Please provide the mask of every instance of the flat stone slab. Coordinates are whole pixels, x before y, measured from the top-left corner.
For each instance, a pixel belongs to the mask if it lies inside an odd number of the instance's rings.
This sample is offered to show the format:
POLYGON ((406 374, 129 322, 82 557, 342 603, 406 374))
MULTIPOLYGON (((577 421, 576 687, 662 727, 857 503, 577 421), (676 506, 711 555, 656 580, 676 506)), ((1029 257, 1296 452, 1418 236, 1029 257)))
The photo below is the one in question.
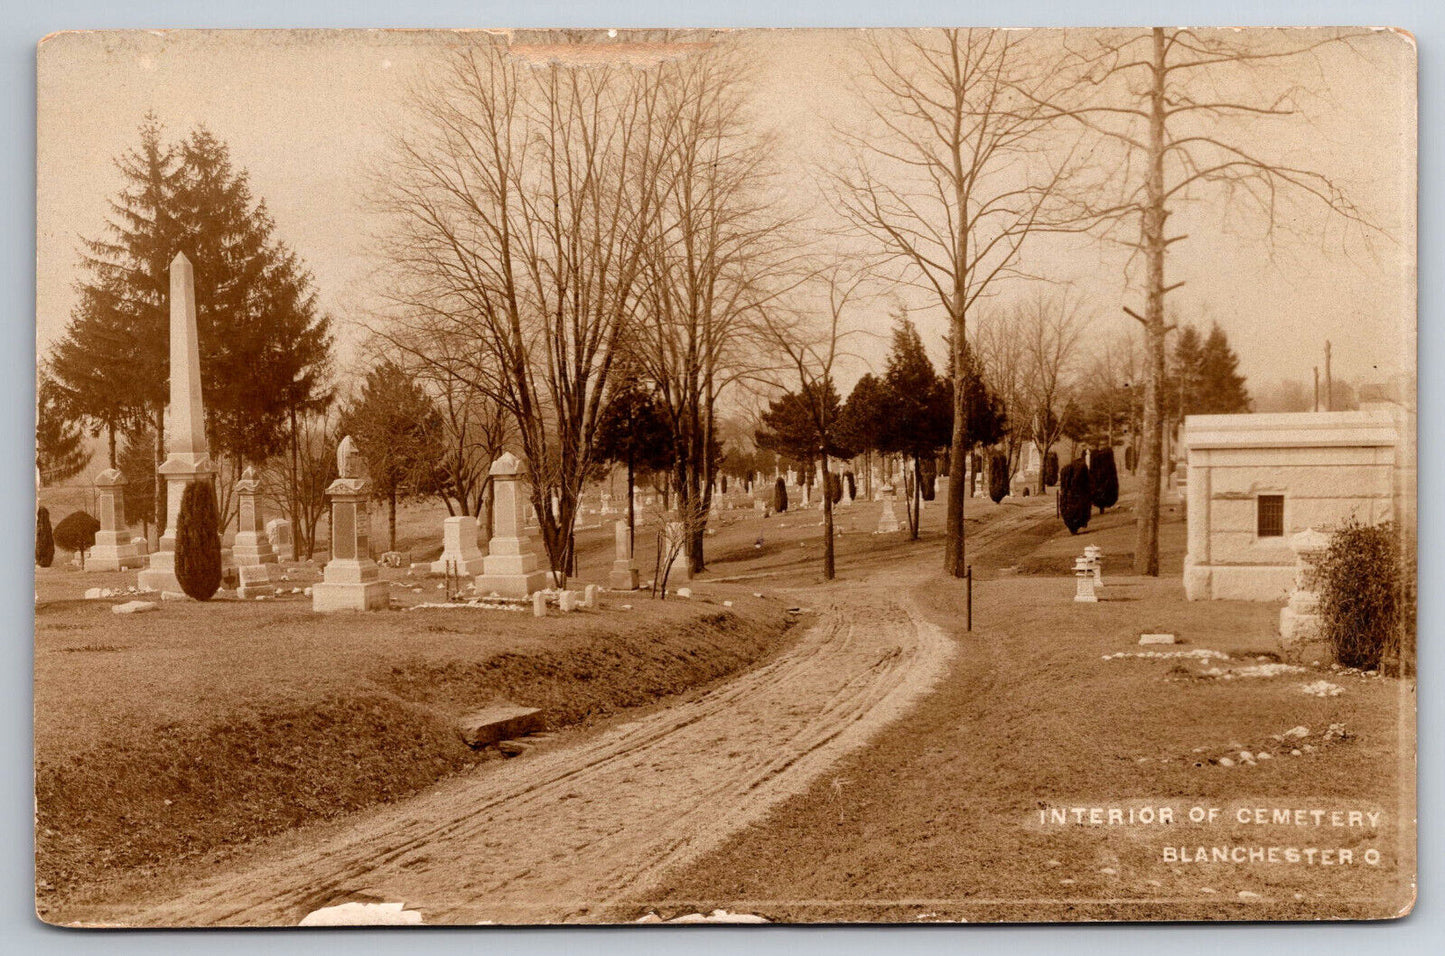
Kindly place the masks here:
POLYGON ((1176 639, 1174 634, 1158 633, 1149 634, 1141 634, 1138 644, 1143 645, 1168 644, 1176 644, 1176 639))
POLYGON ((545 729, 545 716, 540 709, 507 704, 497 704, 475 712, 463 718, 457 723, 463 739, 471 748, 483 748, 507 739, 525 736, 545 729))

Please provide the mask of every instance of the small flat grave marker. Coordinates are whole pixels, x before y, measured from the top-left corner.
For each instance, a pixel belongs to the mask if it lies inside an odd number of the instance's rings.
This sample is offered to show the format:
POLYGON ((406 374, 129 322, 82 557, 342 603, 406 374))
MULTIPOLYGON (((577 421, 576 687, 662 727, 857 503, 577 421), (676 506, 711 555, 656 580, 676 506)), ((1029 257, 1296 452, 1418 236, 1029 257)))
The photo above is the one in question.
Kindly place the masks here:
POLYGON ((1140 635, 1139 645, 1176 644, 1175 635, 1166 633, 1145 633, 1140 635))

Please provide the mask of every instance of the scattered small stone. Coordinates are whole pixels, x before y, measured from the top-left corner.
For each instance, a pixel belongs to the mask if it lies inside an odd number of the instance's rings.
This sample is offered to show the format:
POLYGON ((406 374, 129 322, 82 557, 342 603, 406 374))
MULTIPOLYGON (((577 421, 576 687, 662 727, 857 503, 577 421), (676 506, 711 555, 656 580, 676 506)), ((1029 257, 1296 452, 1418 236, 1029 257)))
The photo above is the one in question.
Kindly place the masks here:
POLYGON ((182 601, 189 600, 188 596, 182 592, 161 591, 161 601, 182 601))
POLYGON ((1306 694, 1318 697, 1329 697, 1336 696, 1343 692, 1343 687, 1323 680, 1301 685, 1300 690, 1306 694))
POLYGON ((733 606, 733 602, 730 600, 725 600, 722 605, 726 608, 730 608, 733 606))
POLYGON ((753 592, 752 596, 755 598, 760 599, 764 596, 762 592, 753 592))
POLYGON ((1300 725, 1287 730, 1282 736, 1292 738, 1303 738, 1309 736, 1309 731, 1307 727, 1300 725))
POLYGON ((692 593, 691 588, 683 587, 676 590, 675 595, 680 598, 689 599, 692 597, 692 593))
POLYGON ((1272 755, 1267 752, 1260 752, 1255 755, 1257 760, 1268 760, 1272 759, 1272 755))
POLYGON ((1206 894, 1216 894, 1218 890, 1208 887, 1202 887, 1199 892, 1206 894))
POLYGON ((157 605, 153 602, 147 601, 135 600, 112 606, 111 611, 116 614, 131 614, 157 610, 157 605))
POLYGON ((1099 870, 1100 873, 1106 875, 1117 875, 1117 870, 1113 867, 1104 867, 1099 870))
POLYGON ((1062 865, 1061 861, 1054 859, 1050 859, 1052 860, 1047 861, 1046 866, 1050 868, 1054 868, 1058 867, 1062 865))
POLYGON ((1073 885, 1077 882, 1072 878, 1064 878, 1059 881, 1060 885, 1073 885))
POLYGON ((1141 645, 1154 645, 1158 644, 1171 645, 1176 643, 1175 635, 1163 633, 1145 633, 1140 636, 1138 643, 1141 645))
POLYGON ((95 600, 103 597, 103 589, 98 587, 93 587, 86 590, 84 594, 84 599, 89 600, 95 600))
POLYGON ((1248 762, 1254 762, 1254 755, 1249 751, 1240 751, 1239 756, 1241 761, 1248 762))
POLYGON ((1234 761, 1228 757, 1221 757, 1218 761, 1219 765, 1226 768, 1234 766, 1234 761))
POLYGON ((1242 899, 1261 899, 1260 894, 1247 890, 1242 890, 1238 892, 1238 896, 1242 899))
POLYGON ((1302 755, 1302 751, 1298 748, 1290 750, 1290 755, 1297 757, 1302 755))
POLYGON ((312 588, 308 586, 303 589, 303 595, 308 597, 312 595, 312 588))

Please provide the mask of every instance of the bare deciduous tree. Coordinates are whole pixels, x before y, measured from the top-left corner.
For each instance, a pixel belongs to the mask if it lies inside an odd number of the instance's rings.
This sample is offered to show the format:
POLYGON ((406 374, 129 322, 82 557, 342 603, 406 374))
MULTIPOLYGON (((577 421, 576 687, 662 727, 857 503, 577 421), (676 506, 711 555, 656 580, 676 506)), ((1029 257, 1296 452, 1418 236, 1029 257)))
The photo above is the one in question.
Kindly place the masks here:
POLYGON ((859 330, 846 328, 845 316, 859 296, 860 278, 838 266, 814 275, 793 290, 800 305, 790 307, 775 303, 756 309, 757 320, 752 329, 752 341, 770 354, 779 356, 782 371, 776 387, 796 382, 799 395, 811 421, 824 480, 821 497, 824 520, 824 578, 831 581, 835 576, 833 501, 827 484, 830 451, 838 424, 832 413, 836 397, 834 374, 839 360, 845 356, 844 342, 859 330), (806 302, 812 292, 822 305, 806 302))
POLYGON ((770 143, 758 133, 746 110, 746 69, 735 52, 723 46, 661 67, 662 108, 670 130, 670 144, 655 182, 657 215, 645 258, 645 290, 629 347, 636 364, 656 386, 655 395, 666 414, 674 443, 671 487, 681 512, 702 517, 688 526, 687 554, 691 573, 703 571, 706 517, 717 472, 716 402, 727 387, 757 367, 740 332, 754 310, 777 294, 779 270, 792 259, 784 234, 787 216, 780 208, 767 158, 770 143))
MULTIPOLYGON (((874 127, 851 135, 857 151, 852 169, 836 177, 840 209, 855 228, 881 244, 884 262, 901 264, 915 283, 936 299, 950 320, 952 351, 950 369, 955 382, 964 375, 968 314, 995 283, 1016 273, 1019 253, 1028 235, 1049 223, 1049 199, 1066 177, 1067 162, 1052 165, 1036 139, 1056 113, 1047 106, 1057 74, 1021 34, 983 28, 871 33, 862 90, 874 127)), ((944 568, 956 577, 965 575, 963 482, 949 481, 944 568)), ((968 451, 966 390, 955 387, 950 475, 964 475, 968 451)))
MULTIPOLYGON (((1064 430, 1063 408, 1071 394, 1080 340, 1088 322, 1078 303, 1065 296, 1051 297, 1039 294, 1015 307, 1011 313, 1008 333, 1018 339, 1022 346, 1024 392, 1028 403, 1021 413, 1026 415, 1028 434, 1043 461, 1064 430)), ((1044 474, 1041 468, 1036 489, 1041 494, 1045 491, 1044 474)))
POLYGON ((1144 311, 1124 310, 1143 327, 1145 364, 1141 464, 1144 475, 1138 511, 1135 551, 1135 573, 1158 575, 1158 528, 1163 459, 1163 393, 1167 331, 1165 296, 1182 284, 1165 281, 1166 251, 1186 235, 1166 235, 1167 219, 1177 207, 1213 187, 1227 210, 1252 206, 1271 231, 1282 218, 1279 205, 1290 195, 1313 201, 1353 223, 1369 225, 1368 220, 1330 176, 1268 156, 1256 123, 1302 118, 1297 72, 1273 73, 1270 66, 1314 54, 1327 44, 1346 42, 1360 33, 1331 31, 1302 42, 1281 33, 1269 39, 1234 31, 1153 28, 1147 31, 1083 31, 1065 36, 1059 75, 1070 77, 1053 99, 1017 83, 1014 87, 1034 107, 1021 115, 1038 120, 1037 108, 1047 108, 1050 119, 1068 119, 1122 149, 1116 192, 1077 196, 1076 221, 1093 224, 1110 235, 1123 223, 1138 223, 1138 237, 1124 240, 1144 261, 1144 311))
POLYGON ((568 57, 566 47, 529 51, 497 37, 475 35, 415 91, 411 103, 412 126, 398 133, 377 183, 377 202, 390 221, 381 249, 390 269, 390 326, 424 328, 472 343, 473 358, 452 371, 505 406, 517 423, 518 440, 533 475, 532 500, 552 569, 560 576, 568 569, 578 497, 591 465, 591 443, 617 347, 635 309, 648 242, 655 230, 655 182, 669 145, 657 73, 614 58, 568 57))

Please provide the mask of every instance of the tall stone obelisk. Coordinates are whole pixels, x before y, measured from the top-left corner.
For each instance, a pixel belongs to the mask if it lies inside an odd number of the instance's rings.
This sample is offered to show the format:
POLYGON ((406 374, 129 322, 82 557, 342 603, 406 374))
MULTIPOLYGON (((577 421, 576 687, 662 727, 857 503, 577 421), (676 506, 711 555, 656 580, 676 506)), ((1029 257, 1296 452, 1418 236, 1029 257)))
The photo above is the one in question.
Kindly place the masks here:
POLYGON ((181 591, 175 575, 176 527, 181 498, 187 484, 194 480, 214 481, 214 469, 210 459, 205 432, 205 417, 202 394, 193 269, 184 253, 177 253, 170 266, 170 325, 169 334, 170 398, 166 426, 167 458, 157 471, 167 482, 165 534, 160 538, 158 550, 149 555, 147 568, 138 574, 138 586, 159 591, 181 591))

